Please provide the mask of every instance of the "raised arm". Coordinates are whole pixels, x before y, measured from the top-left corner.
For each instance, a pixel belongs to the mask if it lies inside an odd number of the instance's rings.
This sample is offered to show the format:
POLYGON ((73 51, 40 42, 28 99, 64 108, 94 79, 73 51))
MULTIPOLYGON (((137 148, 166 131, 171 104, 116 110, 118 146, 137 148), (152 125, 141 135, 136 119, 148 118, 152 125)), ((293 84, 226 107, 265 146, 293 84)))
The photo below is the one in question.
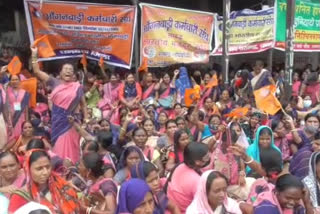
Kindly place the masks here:
POLYGON ((40 70, 40 69, 39 65, 37 61, 39 59, 37 58, 38 48, 36 47, 32 47, 31 45, 32 59, 32 63, 33 71, 37 78, 38 77, 41 81, 46 82, 49 80, 49 75, 46 73, 40 70))

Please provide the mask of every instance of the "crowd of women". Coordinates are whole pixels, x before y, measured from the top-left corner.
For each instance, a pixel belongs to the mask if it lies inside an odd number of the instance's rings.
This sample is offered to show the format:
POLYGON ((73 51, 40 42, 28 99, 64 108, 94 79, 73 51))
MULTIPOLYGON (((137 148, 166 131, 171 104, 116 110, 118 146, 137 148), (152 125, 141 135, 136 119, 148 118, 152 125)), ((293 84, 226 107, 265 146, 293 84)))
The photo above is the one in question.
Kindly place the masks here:
POLYGON ((57 76, 43 71, 37 59, 37 48, 31 47, 31 69, 12 76, 4 64, 0 71, 0 214, 18 214, 45 213, 68 214, 78 213, 97 214, 178 214, 182 213, 193 214, 307 214, 320 213, 320 108, 319 103, 320 81, 319 70, 313 71, 310 65, 300 72, 294 72, 291 98, 287 96, 288 85, 284 79, 284 73, 281 67, 275 67, 272 72, 266 70, 263 62, 259 60, 253 65, 245 65, 230 75, 232 80, 229 86, 219 84, 208 86, 216 77, 219 83, 222 75, 219 66, 178 65, 141 72, 137 75, 128 72, 112 72, 102 66, 84 66, 79 70, 71 63, 63 64, 57 76), (256 107, 253 91, 273 83, 277 88, 276 94, 284 108, 274 115, 265 114, 256 107), (31 76, 38 78, 36 107, 30 108, 31 95, 20 87, 20 81, 31 76), (186 105, 185 91, 189 88, 199 88, 201 96, 191 105, 186 105), (246 113, 237 117, 230 117, 230 112, 241 107, 247 109, 246 113))

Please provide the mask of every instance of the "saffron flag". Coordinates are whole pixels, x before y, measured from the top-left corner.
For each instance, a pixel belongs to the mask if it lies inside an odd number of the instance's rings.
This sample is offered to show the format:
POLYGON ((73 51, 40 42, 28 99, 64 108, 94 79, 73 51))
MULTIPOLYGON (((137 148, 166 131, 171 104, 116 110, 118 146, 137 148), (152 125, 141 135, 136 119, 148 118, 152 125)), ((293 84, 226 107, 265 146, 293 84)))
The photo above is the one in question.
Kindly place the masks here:
POLYGON ((50 42, 48 35, 45 35, 41 37, 34 41, 34 46, 38 47, 38 52, 40 57, 43 58, 48 58, 56 55, 50 42))
POLYGON ((8 65, 8 68, 7 68, 10 74, 12 75, 16 75, 20 73, 22 66, 22 64, 18 56, 15 56, 10 62, 8 65))
POLYGON ((148 72, 148 59, 147 58, 143 58, 142 64, 140 66, 138 70, 140 72, 148 72))
POLYGON ((31 95, 30 100, 30 104, 29 102, 30 107, 35 108, 36 106, 36 102, 37 86, 37 78, 33 77, 34 78, 31 78, 24 80, 20 82, 20 87, 25 90, 31 95))
POLYGON ((190 107, 192 105, 197 103, 197 102, 200 98, 200 88, 197 84, 194 88, 191 88, 185 89, 185 97, 184 95, 185 103, 186 107, 190 107))
POLYGON ((218 75, 214 74, 209 82, 205 87, 206 88, 210 88, 214 87, 218 85, 218 81, 217 76, 218 75))
POLYGON ((266 113, 270 114, 271 115, 275 115, 278 111, 282 109, 282 107, 278 99, 275 97, 276 87, 275 85, 268 85, 266 86, 254 91, 254 95, 256 103, 257 108, 261 110, 266 113))
POLYGON ((83 54, 81 59, 80 62, 84 67, 87 67, 87 59, 85 54, 83 54))
POLYGON ((232 111, 228 114, 223 115, 226 117, 238 118, 241 118, 247 115, 247 114, 249 110, 249 108, 245 107, 241 107, 237 108, 232 111))

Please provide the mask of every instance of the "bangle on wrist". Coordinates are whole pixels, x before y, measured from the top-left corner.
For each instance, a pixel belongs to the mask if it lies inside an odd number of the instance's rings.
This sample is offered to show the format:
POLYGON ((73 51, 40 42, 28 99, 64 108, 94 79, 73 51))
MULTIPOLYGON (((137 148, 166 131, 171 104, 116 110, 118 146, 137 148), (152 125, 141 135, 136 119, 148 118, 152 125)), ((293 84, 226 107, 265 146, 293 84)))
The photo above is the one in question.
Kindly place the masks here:
POLYGON ((246 162, 246 161, 243 162, 247 165, 253 162, 255 160, 251 157, 250 156, 250 160, 246 162))

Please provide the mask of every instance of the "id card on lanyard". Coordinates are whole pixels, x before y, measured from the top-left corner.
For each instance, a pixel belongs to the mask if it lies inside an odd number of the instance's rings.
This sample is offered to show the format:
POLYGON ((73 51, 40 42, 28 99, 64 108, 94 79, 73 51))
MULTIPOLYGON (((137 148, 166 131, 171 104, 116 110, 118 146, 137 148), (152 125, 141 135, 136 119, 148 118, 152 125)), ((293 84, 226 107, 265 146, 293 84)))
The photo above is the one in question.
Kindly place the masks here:
POLYGON ((17 101, 19 95, 19 91, 18 93, 13 92, 15 97, 15 102, 13 103, 14 111, 21 111, 21 103, 17 101))

